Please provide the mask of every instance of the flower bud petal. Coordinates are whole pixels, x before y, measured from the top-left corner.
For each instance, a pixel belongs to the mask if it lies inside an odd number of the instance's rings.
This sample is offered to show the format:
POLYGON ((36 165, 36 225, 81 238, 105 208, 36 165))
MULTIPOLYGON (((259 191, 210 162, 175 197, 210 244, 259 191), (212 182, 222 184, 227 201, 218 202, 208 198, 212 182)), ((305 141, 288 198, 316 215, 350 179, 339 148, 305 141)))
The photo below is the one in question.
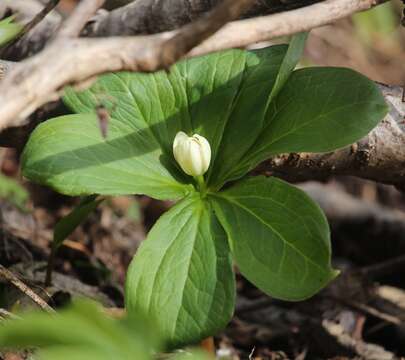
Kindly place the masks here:
POLYGON ((185 173, 192 176, 199 176, 204 174, 209 168, 211 157, 211 150, 209 142, 203 137, 197 134, 190 137, 183 132, 178 132, 175 137, 173 144, 173 153, 176 160, 185 173))

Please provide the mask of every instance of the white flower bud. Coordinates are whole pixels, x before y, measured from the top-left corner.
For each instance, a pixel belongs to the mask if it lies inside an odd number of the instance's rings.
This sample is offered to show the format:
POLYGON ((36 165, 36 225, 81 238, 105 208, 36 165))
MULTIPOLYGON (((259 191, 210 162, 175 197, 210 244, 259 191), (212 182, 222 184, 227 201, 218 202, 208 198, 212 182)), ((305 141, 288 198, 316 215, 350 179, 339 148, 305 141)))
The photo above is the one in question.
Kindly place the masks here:
POLYGON ((173 144, 173 153, 176 160, 185 173, 192 176, 199 176, 204 174, 209 167, 211 158, 211 150, 210 145, 206 138, 196 134, 190 137, 181 131, 176 134, 173 144))

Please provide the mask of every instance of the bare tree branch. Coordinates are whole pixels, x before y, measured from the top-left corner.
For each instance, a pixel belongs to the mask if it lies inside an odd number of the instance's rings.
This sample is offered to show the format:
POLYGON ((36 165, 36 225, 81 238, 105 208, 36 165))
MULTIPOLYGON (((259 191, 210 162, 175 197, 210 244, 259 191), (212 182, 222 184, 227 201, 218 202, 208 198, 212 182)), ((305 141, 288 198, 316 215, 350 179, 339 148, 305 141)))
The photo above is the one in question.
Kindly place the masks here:
POLYGON ((230 23, 225 26, 206 42, 192 51, 188 56, 195 56, 221 50, 225 48, 233 48, 244 47, 251 44, 279 37, 310 30, 344 18, 358 12, 366 10, 383 3, 388 0, 328 0, 295 10, 230 23))
POLYGON ((66 38, 79 36, 81 31, 88 21, 103 4, 106 0, 82 0, 77 6, 70 17, 65 21, 60 29, 57 34, 57 37, 62 37, 66 38))
MULTIPOLYGON (((138 0, 108 13, 105 13, 93 22, 89 23, 86 29, 86 35, 91 36, 104 36, 131 35, 150 34, 172 30, 184 25, 197 19, 203 14, 207 12, 215 6, 221 3, 221 0, 138 0)), ((260 15, 267 15, 273 13, 290 10, 301 7, 310 5, 323 0, 291 0, 287 1, 273 0, 256 0, 253 5, 249 10, 244 12, 244 17, 252 17, 260 15)))
MULTIPOLYGON (((125 70, 144 71, 154 71, 168 67, 167 59, 174 60, 182 56, 197 56, 219 50, 237 47, 243 47, 256 42, 308 30, 314 27, 323 25, 356 12, 364 10, 376 5, 377 0, 328 0, 308 7, 255 19, 241 20, 229 24, 188 54, 177 53, 171 56, 167 55, 167 43, 173 49, 173 43, 169 40, 176 38, 183 42, 183 34, 190 31, 190 27, 186 26, 176 31, 147 36, 110 38, 102 39, 66 39, 54 42, 41 53, 16 65, 0 84, 0 129, 13 125, 20 125, 29 114, 45 103, 58 98, 58 93, 65 85, 80 82, 105 72, 125 70)), ((217 28, 215 12, 204 20, 217 28)), ((194 46, 203 39, 196 37, 194 46)), ((224 24, 229 19, 223 18, 224 24)))
POLYGON ((2 60, 0 60, 0 80, 2 80, 9 71, 10 73, 11 68, 16 64, 15 62, 11 62, 2 60))
MULTIPOLYGON (((172 30, 196 20, 223 0, 137 0, 110 12, 101 12, 90 21, 81 35, 94 37, 109 36, 151 34, 172 30)), ((55 26, 53 22, 46 18, 41 28, 37 28, 17 44, 2 55, 3 59, 17 61, 25 58, 41 50, 52 36, 54 32, 46 29, 55 26)), ((293 9, 313 4, 323 0, 256 0, 250 10, 244 13, 244 17, 250 17, 269 14, 293 9)), ((6 4, 0 4, 0 15, 6 5, 14 11, 27 13, 27 8, 38 7, 38 0, 5 0, 6 4)))
POLYGON ((237 18, 251 6, 257 0, 241 0, 237 1, 233 0, 223 0, 216 8, 201 18, 192 23, 185 25, 181 31, 165 42, 161 56, 164 64, 172 64, 190 51, 194 47, 213 34, 221 28, 224 24, 237 18))

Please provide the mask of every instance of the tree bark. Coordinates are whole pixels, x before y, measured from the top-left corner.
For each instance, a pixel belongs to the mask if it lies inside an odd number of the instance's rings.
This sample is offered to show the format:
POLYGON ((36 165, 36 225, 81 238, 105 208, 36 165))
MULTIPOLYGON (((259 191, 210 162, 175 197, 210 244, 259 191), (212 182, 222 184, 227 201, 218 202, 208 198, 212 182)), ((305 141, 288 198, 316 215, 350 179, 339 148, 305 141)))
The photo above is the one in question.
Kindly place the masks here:
MULTIPOLYGON (((98 37, 106 36, 152 34, 175 29, 195 20, 218 4, 222 0, 138 0, 112 11, 101 11, 90 21, 82 32, 82 36, 98 37)), ((1 53, 1 58, 5 60, 19 61, 40 51, 51 38, 60 24, 61 19, 54 11, 49 17, 45 18, 43 22, 11 48, 1 53)), ((255 4, 243 17, 252 17, 279 12, 309 5, 322 0, 257 0, 255 4)), ((37 0, 6 0, 6 2, 0 5, 0 16, 8 9, 20 14, 24 22, 35 15, 35 8, 38 13, 42 9, 37 0)))
MULTIPOLYGON (((87 26, 86 33, 89 36, 133 35, 146 34, 151 34, 171 30, 195 20, 221 2, 221 0, 138 0, 125 6, 104 14, 87 26)), ((245 17, 251 17, 269 14, 288 10, 309 5, 322 0, 257 0, 253 7, 242 16, 245 17)))

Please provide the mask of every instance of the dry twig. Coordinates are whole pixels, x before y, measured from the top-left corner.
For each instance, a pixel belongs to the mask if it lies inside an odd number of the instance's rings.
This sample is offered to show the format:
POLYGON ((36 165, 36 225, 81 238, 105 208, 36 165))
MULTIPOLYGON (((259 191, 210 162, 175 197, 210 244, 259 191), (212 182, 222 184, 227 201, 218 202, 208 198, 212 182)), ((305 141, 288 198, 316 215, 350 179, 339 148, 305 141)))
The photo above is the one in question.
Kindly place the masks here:
POLYGON ((7 309, 0 308, 0 319, 20 319, 20 317, 6 310, 7 309))
POLYGON ((31 289, 25 284, 15 275, 10 271, 2 265, 0 263, 0 276, 1 276, 15 286, 26 295, 31 298, 34 302, 44 310, 50 313, 54 313, 55 311, 39 296, 31 289))
POLYGON ((339 297, 330 295, 324 295, 325 298, 328 298, 348 307, 358 311, 366 315, 370 315, 383 321, 396 325, 402 325, 403 321, 396 316, 383 312, 373 307, 363 303, 361 303, 352 299, 347 299, 343 297, 339 297))
POLYGON ((65 21, 60 29, 57 34, 57 38, 62 38, 77 37, 80 33, 83 28, 88 21, 103 4, 106 0, 84 0, 78 4, 71 16, 65 21))
POLYGON ((363 277, 367 277, 373 279, 377 279, 382 277, 386 275, 393 274, 398 271, 399 273, 405 266, 405 255, 400 255, 400 256, 375 264, 364 267, 359 270, 363 277))

